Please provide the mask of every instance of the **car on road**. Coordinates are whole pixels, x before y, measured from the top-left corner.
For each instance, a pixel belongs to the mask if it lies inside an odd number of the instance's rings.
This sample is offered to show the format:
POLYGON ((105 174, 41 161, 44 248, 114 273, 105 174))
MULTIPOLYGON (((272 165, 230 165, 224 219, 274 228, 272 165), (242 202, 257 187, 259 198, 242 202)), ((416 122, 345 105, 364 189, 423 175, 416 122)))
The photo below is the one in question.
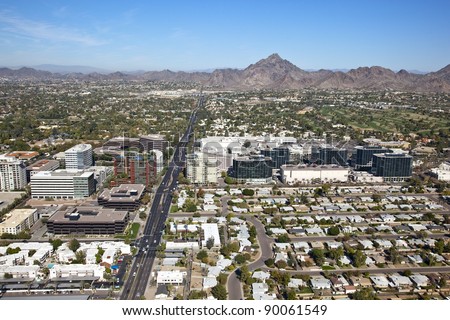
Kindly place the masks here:
POLYGON ((134 272, 133 275, 134 278, 136 276, 136 272, 134 272))

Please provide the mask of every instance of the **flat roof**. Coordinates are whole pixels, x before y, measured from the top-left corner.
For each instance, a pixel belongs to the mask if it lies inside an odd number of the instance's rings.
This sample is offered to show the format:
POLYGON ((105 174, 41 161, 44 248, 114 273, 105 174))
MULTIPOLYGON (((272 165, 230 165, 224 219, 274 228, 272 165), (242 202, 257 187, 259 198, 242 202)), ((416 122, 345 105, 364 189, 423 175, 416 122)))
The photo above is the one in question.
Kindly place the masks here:
POLYGON ((38 210, 36 209, 15 209, 4 216, 6 216, 6 220, 0 223, 0 228, 15 228, 31 215, 38 210))
POLYGON ((7 157, 14 157, 18 159, 28 160, 36 157, 39 156, 39 153, 34 151, 16 151, 6 154, 7 157))
POLYGON ((58 169, 60 170, 50 171, 41 171, 35 174, 32 178, 53 177, 71 177, 69 176, 76 177, 88 177, 94 174, 93 172, 87 172, 83 170, 73 169, 58 169))
POLYGON ((38 160, 38 161, 26 167, 27 170, 32 171, 38 171, 36 170, 43 171, 48 171, 53 167, 56 165, 59 167, 59 161, 55 160, 51 160, 43 159, 42 160, 38 160))
POLYGON ((98 197, 98 199, 115 202, 113 201, 134 201, 139 200, 146 187, 142 184, 121 184, 120 186, 109 189, 105 189, 98 197))
POLYGON ((129 213, 126 211, 118 210, 96 206, 66 206, 64 205, 49 218, 48 222, 53 223, 60 223, 71 224, 75 225, 81 223, 110 223, 123 220, 129 213))

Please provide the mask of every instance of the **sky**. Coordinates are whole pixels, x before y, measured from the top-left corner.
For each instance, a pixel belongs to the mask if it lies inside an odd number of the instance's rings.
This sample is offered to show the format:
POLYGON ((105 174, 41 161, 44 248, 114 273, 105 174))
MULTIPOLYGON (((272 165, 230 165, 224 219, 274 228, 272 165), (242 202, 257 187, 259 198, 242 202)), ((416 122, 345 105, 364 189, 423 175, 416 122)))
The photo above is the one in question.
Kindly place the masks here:
POLYGON ((396 70, 404 69, 409 70, 436 71, 450 64, 450 0, 412 0, 406 1, 378 0, 374 1, 366 0, 347 1, 343 0, 272 0, 210 0, 182 1, 168 0, 102 1, 0 0, 0 67, 31 66, 44 64, 92 66, 113 71, 154 70, 204 70, 227 67, 244 68, 271 54, 276 53, 303 69, 344 69, 377 65, 396 70))

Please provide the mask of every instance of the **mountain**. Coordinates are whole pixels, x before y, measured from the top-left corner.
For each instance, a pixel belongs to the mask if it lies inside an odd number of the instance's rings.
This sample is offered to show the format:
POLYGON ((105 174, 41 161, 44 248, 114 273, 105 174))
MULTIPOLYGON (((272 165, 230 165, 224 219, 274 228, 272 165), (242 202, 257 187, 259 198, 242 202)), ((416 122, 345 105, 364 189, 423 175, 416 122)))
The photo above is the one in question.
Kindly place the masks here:
POLYGON ((45 64, 41 64, 43 65, 39 65, 33 66, 34 69, 56 73, 64 74, 75 73, 87 74, 96 72, 97 73, 106 74, 111 72, 111 71, 104 69, 87 66, 75 65, 61 65, 45 64))
POLYGON ((281 58, 278 54, 275 53, 243 69, 217 69, 212 72, 186 72, 180 71, 176 72, 168 70, 158 71, 123 72, 105 73, 97 71, 84 74, 81 67, 76 72, 64 73, 62 69, 60 73, 53 73, 24 67, 17 70, 6 68, 0 68, 0 77, 10 79, 26 79, 30 80, 51 79, 79 79, 91 81, 102 80, 132 80, 182 82, 194 82, 202 85, 221 89, 240 90, 275 89, 296 89, 309 88, 332 89, 379 90, 395 90, 415 92, 450 92, 450 64, 440 70, 424 74, 413 73, 403 70, 396 72, 379 66, 361 67, 345 71, 320 70, 316 71, 308 71, 301 69, 287 60, 281 58))

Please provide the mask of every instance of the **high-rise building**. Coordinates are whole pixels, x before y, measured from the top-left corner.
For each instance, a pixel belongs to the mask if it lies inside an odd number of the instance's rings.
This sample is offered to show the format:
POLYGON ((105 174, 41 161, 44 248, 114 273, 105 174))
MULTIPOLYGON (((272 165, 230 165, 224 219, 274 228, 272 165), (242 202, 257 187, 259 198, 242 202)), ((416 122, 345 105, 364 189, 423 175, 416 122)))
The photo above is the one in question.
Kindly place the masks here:
POLYGON ((57 170, 55 171, 45 171, 39 172, 31 177, 31 194, 32 198, 53 198, 62 199, 83 198, 88 197, 95 192, 95 187, 94 172, 85 172, 82 170, 57 170))
POLYGON ((27 183, 26 176, 26 166, 22 160, 18 160, 14 157, 4 156, 0 156, 0 191, 8 191, 19 190, 24 189, 27 183))
POLYGON ((288 164, 289 162, 290 157, 289 149, 286 147, 275 147, 277 148, 268 149, 264 149, 260 151, 262 156, 269 157, 272 159, 273 168, 276 169, 280 169, 282 165, 288 164))
POLYGON ((318 151, 319 152, 318 159, 319 164, 326 165, 333 165, 346 166, 347 164, 347 150, 345 149, 341 149, 334 147, 330 147, 326 146, 324 147, 320 147, 318 151))
POLYGON ((266 157, 259 155, 260 156, 240 157, 242 158, 233 159, 233 165, 231 175, 241 183, 269 183, 272 178, 272 168, 273 166, 271 158, 266 157))
POLYGON ((202 184, 217 183, 217 175, 218 169, 217 160, 213 157, 209 157, 200 152, 197 152, 192 154, 187 155, 186 160, 186 177, 191 183, 202 184))
POLYGON ((393 152, 389 149, 379 146, 357 146, 355 147, 356 153, 354 161, 354 164, 355 170, 363 170, 370 171, 370 170, 372 166, 372 158, 374 154, 386 153, 390 153, 393 152))
POLYGON ((385 182, 401 182, 411 177, 412 173, 412 156, 401 153, 383 153, 381 154, 374 154, 372 158, 372 167, 371 171, 375 176, 382 177, 385 182))
POLYGON ((79 144, 65 151, 65 164, 67 169, 83 169, 87 167, 92 166, 93 162, 92 153, 92 146, 89 144, 79 144))

